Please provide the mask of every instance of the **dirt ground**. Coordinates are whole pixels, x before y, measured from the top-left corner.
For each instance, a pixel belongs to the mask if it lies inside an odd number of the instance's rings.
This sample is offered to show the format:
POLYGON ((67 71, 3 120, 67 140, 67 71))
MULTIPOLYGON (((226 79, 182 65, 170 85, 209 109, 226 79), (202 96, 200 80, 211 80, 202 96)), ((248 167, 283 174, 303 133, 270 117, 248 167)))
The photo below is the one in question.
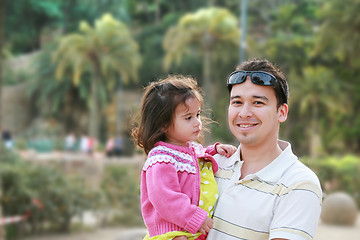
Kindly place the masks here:
MULTIPOLYGON (((146 230, 142 228, 135 228, 131 229, 123 228, 103 228, 92 231, 78 233, 74 233, 66 235, 50 235, 33 237, 24 239, 25 240, 142 240, 146 232, 146 230)), ((317 234, 314 240, 340 240, 344 239, 349 240, 360 240, 360 212, 355 226, 348 227, 344 226, 338 226, 325 224, 320 222, 318 229, 317 234)))
POLYGON ((360 238, 360 214, 359 212, 356 224, 353 226, 343 226, 331 225, 325 224, 320 222, 318 227, 317 234, 314 240, 344 240, 359 240, 360 238))

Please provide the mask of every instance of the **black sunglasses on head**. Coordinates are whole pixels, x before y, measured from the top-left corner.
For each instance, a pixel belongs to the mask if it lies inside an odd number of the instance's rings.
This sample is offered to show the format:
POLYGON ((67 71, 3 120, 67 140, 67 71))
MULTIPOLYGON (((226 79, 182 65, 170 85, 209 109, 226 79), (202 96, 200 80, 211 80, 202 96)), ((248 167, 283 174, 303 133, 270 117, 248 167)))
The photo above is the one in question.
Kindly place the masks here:
POLYGON ((254 84, 258 85, 265 86, 274 86, 275 82, 277 81, 276 77, 269 73, 262 71, 245 71, 239 70, 241 71, 236 71, 230 74, 228 79, 227 81, 227 85, 240 84, 244 82, 246 79, 249 75, 251 80, 254 84))

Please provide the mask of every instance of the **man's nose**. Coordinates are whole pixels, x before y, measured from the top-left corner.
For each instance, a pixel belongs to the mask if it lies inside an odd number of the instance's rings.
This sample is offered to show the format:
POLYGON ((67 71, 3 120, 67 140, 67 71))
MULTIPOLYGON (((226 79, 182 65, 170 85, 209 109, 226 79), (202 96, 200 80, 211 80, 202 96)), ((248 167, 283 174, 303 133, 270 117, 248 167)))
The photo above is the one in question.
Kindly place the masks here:
POLYGON ((250 117, 252 114, 251 106, 250 105, 246 103, 247 104, 242 104, 244 105, 240 107, 238 115, 240 116, 238 117, 245 118, 250 117))

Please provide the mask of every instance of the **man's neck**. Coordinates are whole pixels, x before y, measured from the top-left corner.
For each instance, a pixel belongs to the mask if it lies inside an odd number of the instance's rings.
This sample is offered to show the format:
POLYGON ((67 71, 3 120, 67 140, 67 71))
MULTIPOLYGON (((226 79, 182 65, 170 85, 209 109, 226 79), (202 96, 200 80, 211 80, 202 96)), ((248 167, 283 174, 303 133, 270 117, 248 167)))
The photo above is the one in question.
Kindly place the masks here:
POLYGON ((241 145, 241 149, 240 153, 242 162, 244 161, 241 171, 241 175, 240 179, 241 179, 250 174, 253 174, 259 171, 268 165, 280 155, 282 151, 278 144, 278 141, 273 141, 273 142, 265 144, 260 147, 241 145))

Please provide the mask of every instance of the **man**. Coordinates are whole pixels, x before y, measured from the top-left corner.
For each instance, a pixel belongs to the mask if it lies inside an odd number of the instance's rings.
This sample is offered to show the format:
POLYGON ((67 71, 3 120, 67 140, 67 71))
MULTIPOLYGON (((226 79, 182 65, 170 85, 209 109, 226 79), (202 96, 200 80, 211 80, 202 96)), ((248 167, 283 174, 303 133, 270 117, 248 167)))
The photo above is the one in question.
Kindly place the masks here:
POLYGON ((290 143, 278 140, 280 123, 287 119, 288 109, 288 86, 284 75, 270 62, 266 60, 252 60, 243 63, 230 75, 227 82, 230 94, 230 101, 228 111, 228 122, 231 132, 240 142, 237 152, 229 158, 222 156, 214 155, 220 167, 216 177, 219 189, 219 197, 214 214, 214 224, 207 238, 211 240, 258 239, 285 239, 298 240, 313 239, 315 234, 321 209, 322 192, 318 178, 311 170, 301 163, 293 153, 290 143))

